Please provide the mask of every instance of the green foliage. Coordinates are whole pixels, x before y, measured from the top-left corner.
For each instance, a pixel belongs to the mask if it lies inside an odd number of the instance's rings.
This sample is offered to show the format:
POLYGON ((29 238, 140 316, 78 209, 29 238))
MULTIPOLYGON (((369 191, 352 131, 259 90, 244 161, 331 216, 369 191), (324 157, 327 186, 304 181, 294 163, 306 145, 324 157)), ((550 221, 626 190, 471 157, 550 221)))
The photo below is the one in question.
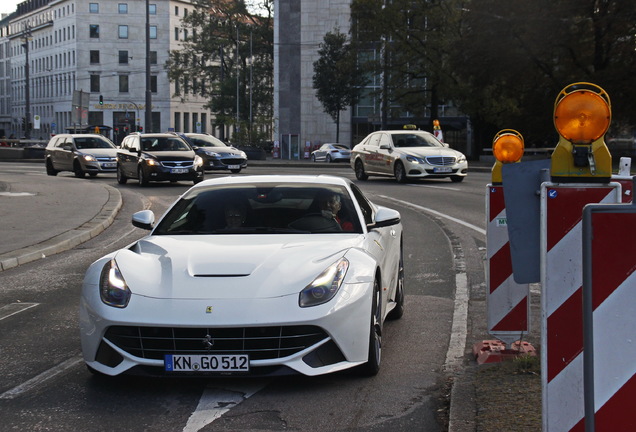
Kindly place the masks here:
POLYGON ((169 60, 166 65, 169 79, 177 84, 177 95, 186 100, 193 95, 201 96, 207 99, 206 107, 214 113, 216 125, 225 126, 236 124, 238 107, 238 122, 249 130, 251 125, 254 130, 249 132, 249 136, 258 133, 262 126, 252 119, 258 118, 270 124, 273 116, 273 0, 250 1, 250 5, 256 8, 257 14, 250 11, 244 0, 194 0, 195 9, 182 18, 182 26, 188 36, 179 50, 171 51, 169 60))
POLYGON ((335 28, 335 32, 326 33, 318 51, 319 59, 314 64, 313 87, 316 91, 316 96, 323 106, 324 111, 339 125, 339 118, 340 112, 357 103, 361 94, 361 88, 365 85, 366 80, 361 69, 357 67, 357 61, 356 52, 348 41, 346 35, 335 28))

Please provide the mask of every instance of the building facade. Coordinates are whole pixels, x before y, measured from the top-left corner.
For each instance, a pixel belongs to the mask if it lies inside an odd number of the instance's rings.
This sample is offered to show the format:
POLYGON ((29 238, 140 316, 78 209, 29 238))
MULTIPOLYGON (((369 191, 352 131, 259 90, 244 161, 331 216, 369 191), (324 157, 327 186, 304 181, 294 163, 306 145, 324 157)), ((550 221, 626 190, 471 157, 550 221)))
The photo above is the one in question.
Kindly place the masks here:
POLYGON ((141 127, 145 132, 174 130, 186 132, 212 132, 212 114, 202 106, 207 101, 193 95, 183 95, 168 78, 165 66, 170 51, 178 48, 188 34, 181 26, 181 18, 195 7, 188 1, 164 0, 135 1, 125 0, 28 0, 18 5, 17 11, 0 21, 0 127, 6 135, 25 136, 23 125, 29 107, 32 139, 47 139, 51 134, 100 127, 100 131, 119 143, 125 134, 141 127), (148 7, 149 46, 152 131, 145 126, 146 96, 146 3, 148 7))
MULTIPOLYGON (((307 150, 326 142, 334 142, 336 138, 336 123, 323 109, 313 88, 313 63, 319 58, 318 50, 326 34, 337 29, 342 33, 349 33, 351 25, 350 0, 275 0, 274 49, 274 139, 279 145, 281 157, 288 159, 301 159, 307 156, 307 150)), ((341 113, 339 143, 352 147, 371 132, 382 128, 380 93, 382 86, 382 75, 371 76, 358 104, 341 113)), ((470 120, 450 104, 437 106, 446 143, 470 156, 472 139, 470 120)), ((386 129, 400 129, 407 124, 414 124, 424 130, 433 123, 428 106, 424 117, 417 117, 393 105, 388 109, 391 113, 386 122, 386 129)), ((362 58, 375 58, 380 56, 380 49, 371 49, 359 54, 362 58)))

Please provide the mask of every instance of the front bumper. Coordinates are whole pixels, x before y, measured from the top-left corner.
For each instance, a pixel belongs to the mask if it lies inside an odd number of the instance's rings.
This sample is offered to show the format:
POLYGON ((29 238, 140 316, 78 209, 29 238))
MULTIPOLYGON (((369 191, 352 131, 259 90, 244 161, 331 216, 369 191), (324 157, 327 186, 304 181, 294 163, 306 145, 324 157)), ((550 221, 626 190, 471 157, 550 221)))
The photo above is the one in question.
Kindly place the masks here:
POLYGON ((226 157, 228 158, 215 158, 209 157, 204 159, 204 168, 207 170, 238 170, 243 169, 247 167, 247 160, 242 158, 226 157))
POLYGON ((83 171, 90 173, 115 173, 117 169, 117 162, 115 158, 111 160, 104 160, 90 161, 86 161, 80 162, 82 166, 83 171))
POLYGON ((161 166, 153 166, 149 167, 146 167, 146 171, 149 181, 180 181, 184 180, 193 181, 199 179, 203 179, 204 173, 203 167, 199 167, 195 168, 191 166, 186 168, 173 168, 161 166), (187 172, 174 171, 178 170, 187 172))
POLYGON ((405 169, 408 177, 413 178, 433 177, 438 178, 442 178, 454 176, 466 176, 468 172, 468 166, 467 162, 450 165, 442 166, 418 163, 407 161, 405 163, 405 169))
POLYGON ((241 300, 239 308, 236 300, 165 300, 133 295, 127 308, 119 309, 108 306, 101 302, 96 284, 85 284, 80 306, 80 327, 83 356, 87 365, 97 371, 111 376, 126 373, 138 373, 156 375, 176 375, 164 371, 163 354, 178 354, 173 350, 158 345, 155 351, 145 352, 126 346, 119 337, 107 337, 112 326, 126 326, 125 332, 130 332, 129 328, 140 329, 139 334, 170 334, 164 342, 176 347, 183 341, 179 334, 186 334, 196 349, 196 341, 205 339, 200 335, 219 335, 219 352, 205 351, 202 342, 199 354, 250 354, 250 375, 263 375, 289 373, 299 373, 311 376, 329 373, 352 367, 367 362, 370 320, 372 283, 344 284, 334 299, 320 306, 305 308, 298 307, 298 294, 266 299, 241 300), (257 343, 246 348, 228 348, 223 335, 235 332, 251 335, 264 331, 269 334, 277 328, 285 329, 281 333, 298 329, 311 333, 311 337, 304 337, 294 349, 280 351, 276 354, 270 354, 270 346, 263 341, 262 350, 257 343))

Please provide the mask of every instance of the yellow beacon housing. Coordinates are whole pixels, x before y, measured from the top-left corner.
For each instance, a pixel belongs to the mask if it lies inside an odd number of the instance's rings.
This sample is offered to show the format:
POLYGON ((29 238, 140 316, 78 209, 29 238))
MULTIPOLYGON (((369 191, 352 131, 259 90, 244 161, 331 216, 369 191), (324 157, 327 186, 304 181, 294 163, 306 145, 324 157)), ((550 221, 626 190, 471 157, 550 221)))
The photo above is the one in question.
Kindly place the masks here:
POLYGON ((502 166, 506 163, 514 163, 519 162, 523 155, 524 151, 524 140, 521 134, 515 130, 509 129, 504 129, 496 134, 493 140, 493 144, 492 148, 496 161, 491 171, 493 185, 502 184, 502 166))
POLYGON ((604 136, 611 122, 611 106, 608 94, 601 88, 594 84, 582 82, 569 85, 560 92, 555 102, 554 113, 554 124, 560 136, 559 142, 551 156, 551 180, 557 183, 578 182, 609 183, 612 173, 611 155, 604 141, 604 136))

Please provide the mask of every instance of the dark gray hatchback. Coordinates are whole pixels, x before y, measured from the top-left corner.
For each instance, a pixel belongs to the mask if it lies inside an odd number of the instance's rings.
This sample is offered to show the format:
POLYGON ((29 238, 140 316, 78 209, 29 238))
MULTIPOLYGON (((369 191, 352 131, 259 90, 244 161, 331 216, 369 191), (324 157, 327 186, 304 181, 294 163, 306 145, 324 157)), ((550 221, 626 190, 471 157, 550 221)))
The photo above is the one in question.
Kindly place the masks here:
POLYGON ((200 156, 196 155, 191 146, 178 136, 168 133, 158 133, 148 134, 134 133, 125 137, 117 154, 117 179, 119 184, 125 184, 129 178, 138 179, 140 185, 145 186, 151 181, 191 181, 195 184, 203 180, 204 176, 203 162, 200 156))

